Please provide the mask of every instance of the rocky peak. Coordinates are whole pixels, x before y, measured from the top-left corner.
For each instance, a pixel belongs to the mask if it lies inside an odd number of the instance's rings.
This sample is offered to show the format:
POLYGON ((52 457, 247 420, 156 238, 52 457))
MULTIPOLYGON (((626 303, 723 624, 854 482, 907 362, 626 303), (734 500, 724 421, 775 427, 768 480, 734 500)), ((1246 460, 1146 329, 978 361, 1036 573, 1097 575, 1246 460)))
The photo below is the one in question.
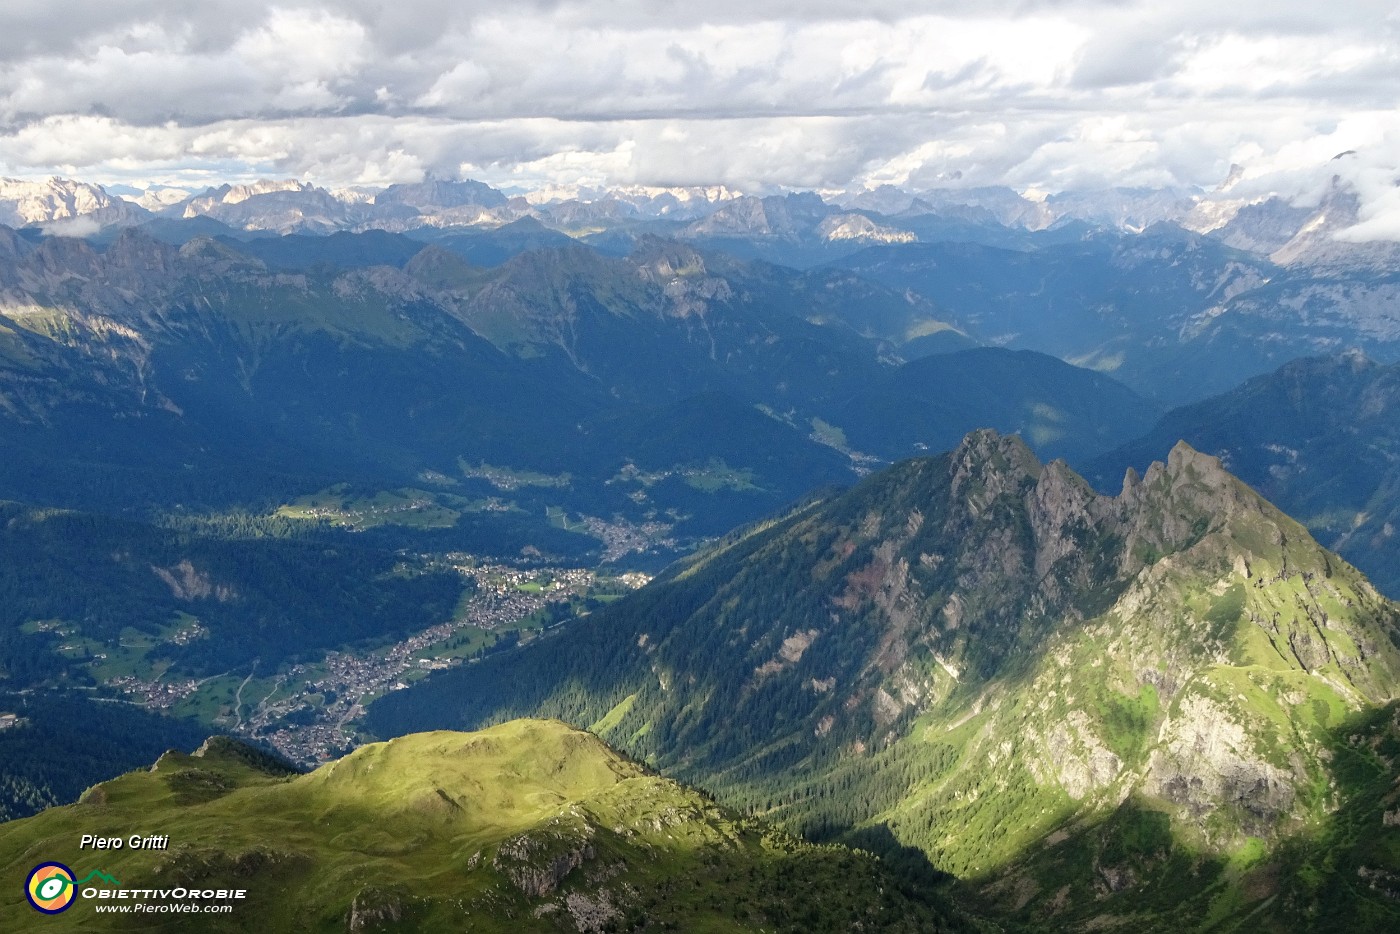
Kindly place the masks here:
POLYGON ((705 260, 700 252, 687 244, 650 235, 646 235, 639 239, 628 259, 635 264, 646 278, 663 283, 679 275, 703 275, 707 271, 705 260))
POLYGON ((11 224, 41 224, 91 213, 100 209, 113 206, 115 200, 100 186, 54 177, 40 181, 0 178, 0 221, 11 224))
POLYGON ((688 234, 704 236, 745 234, 752 235, 778 235, 780 225, 774 222, 763 199, 744 195, 722 206, 707 217, 700 219, 686 229, 688 234))
POLYGON ((958 551, 963 599, 974 599, 964 589, 975 581, 988 599, 1004 599, 1014 587, 1010 581, 1024 569, 1026 590, 1036 615, 1061 613, 1074 616, 1100 603, 1104 594, 1128 585, 1136 574, 1168 555, 1186 551, 1211 534, 1223 534, 1220 546, 1207 549, 1212 553, 1239 550, 1241 541, 1278 542, 1294 536, 1294 524, 1225 470, 1218 459, 1179 442, 1164 461, 1154 463, 1142 478, 1129 470, 1119 497, 1101 495, 1061 460, 1042 466, 1019 438, 982 429, 967 435, 948 461, 948 518, 943 529, 958 551))
POLYGON ((104 262, 109 270, 119 270, 139 274, 168 274, 175 270, 181 257, 179 249, 156 239, 141 230, 129 227, 124 229, 104 253, 104 262))
MULTIPOLYGON (((1051 573, 1063 560, 1072 560, 1082 552, 1085 540, 1092 540, 1091 532, 1100 526, 1112 511, 1112 500, 1097 494, 1084 479, 1075 473, 1060 459, 1045 466, 1027 497, 1027 510, 1035 544, 1035 572, 1038 580, 1056 583, 1051 573)), ((1055 596, 1064 596, 1057 587, 1055 596)))
POLYGON ((832 209, 814 192, 767 197, 741 196, 725 203, 710 215, 695 222, 685 229, 685 236, 758 236, 794 240, 812 231, 816 226, 832 209))
POLYGON ((917 236, 909 231, 891 227, 877 223, 864 214, 855 213, 832 214, 820 222, 816 230, 827 242, 850 240, 880 243, 909 243, 917 241, 917 236))
POLYGON ((200 273, 216 276, 223 276, 238 271, 248 273, 266 273, 266 266, 262 261, 247 255, 217 240, 206 237, 199 237, 189 241, 178 250, 182 261, 197 268, 200 273))
POLYGON ((1165 468, 1166 475, 1176 481, 1187 479, 1197 480, 1212 487, 1217 487, 1230 481, 1230 477, 1218 458, 1198 451, 1183 440, 1177 442, 1169 452, 1165 468))
POLYGON ((714 275, 706 258, 701 252, 684 243, 648 236, 642 238, 627 260, 635 265, 642 280, 660 287, 666 296, 666 315, 677 318, 706 315, 714 302, 729 302, 735 295, 729 281, 719 275, 714 275))
POLYGON ((950 490, 955 501, 965 502, 972 515, 977 516, 999 497, 1011 493, 1023 493, 1039 477, 1042 467, 1035 455, 1018 435, 1003 436, 991 429, 980 429, 967 435, 951 455, 950 469, 951 481, 950 490))
POLYGON ((41 273, 60 279, 73 277, 90 278, 98 272, 99 256, 89 243, 81 239, 61 237, 48 237, 41 242, 31 255, 31 259, 41 273))
POLYGON ((1339 176, 1334 176, 1315 210, 1298 228, 1292 237, 1269 256, 1272 261, 1282 266, 1305 265, 1322 266, 1347 263, 1347 254, 1355 250, 1355 245, 1337 241, 1335 234, 1358 223, 1361 200, 1353 185, 1339 176))
POLYGON ((207 190, 191 201, 206 200, 211 203, 237 204, 259 195, 286 192, 307 192, 317 190, 316 186, 293 179, 263 179, 250 184, 231 185, 227 184, 207 190))
POLYGON ((1182 440, 1172 448, 1166 461, 1152 463, 1140 481, 1134 482, 1133 474, 1125 478, 1124 490, 1117 502, 1129 547, 1124 554, 1125 567, 1133 564, 1136 545, 1146 546, 1149 553, 1165 553, 1188 547, 1209 531, 1220 528, 1244 512, 1262 513, 1268 508, 1260 498, 1225 470, 1218 458, 1199 452, 1182 440))
POLYGON ((968 434, 950 456, 948 490, 954 516, 965 514, 970 520, 1004 522, 992 516, 998 502, 1024 514, 1034 536, 1037 569, 1043 576, 1054 563, 1083 551, 1085 541, 1115 535, 1126 541, 1124 561, 1135 545, 1148 545, 1150 555, 1185 549, 1205 535, 1247 515, 1261 516, 1269 523, 1288 520, 1227 471, 1218 458, 1198 451, 1183 441, 1175 444, 1165 461, 1154 462, 1142 477, 1129 468, 1119 497, 1101 496, 1064 462, 1058 460, 1042 466, 1020 437, 983 429, 968 434))
POLYGON ((33 248, 31 244, 18 235, 14 229, 0 224, 0 259, 15 260, 31 252, 33 248))
POLYGON ((375 204, 404 204, 426 212, 442 208, 460 207, 471 205, 492 208, 505 206, 508 200, 503 193, 483 183, 474 180, 450 181, 431 178, 419 183, 393 184, 373 198, 375 204))

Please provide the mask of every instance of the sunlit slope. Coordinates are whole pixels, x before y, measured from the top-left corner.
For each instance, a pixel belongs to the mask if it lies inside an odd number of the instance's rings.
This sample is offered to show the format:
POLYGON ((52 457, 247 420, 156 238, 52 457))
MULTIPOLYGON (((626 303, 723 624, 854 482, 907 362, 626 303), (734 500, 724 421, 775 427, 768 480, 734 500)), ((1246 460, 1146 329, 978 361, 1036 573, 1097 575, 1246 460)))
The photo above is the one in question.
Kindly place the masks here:
POLYGON ((857 922, 867 930, 954 930, 934 908, 908 897, 875 859, 843 849, 806 845, 745 820, 612 751, 596 738, 554 721, 524 720, 472 734, 437 732, 372 745, 310 774, 296 775, 235 742, 214 739, 194 755, 168 753, 149 771, 131 773, 90 790, 80 803, 0 826, 0 873, 15 881, 0 898, 0 928, 21 931, 41 920, 22 897, 20 884, 32 864, 57 859, 82 874, 99 868, 129 888, 245 888, 249 897, 228 916, 106 916, 84 901, 41 923, 51 929, 336 931, 349 929, 523 931, 630 929, 642 923, 682 930, 844 930, 857 922), (77 848, 81 835, 169 834, 168 851, 95 851, 77 848))

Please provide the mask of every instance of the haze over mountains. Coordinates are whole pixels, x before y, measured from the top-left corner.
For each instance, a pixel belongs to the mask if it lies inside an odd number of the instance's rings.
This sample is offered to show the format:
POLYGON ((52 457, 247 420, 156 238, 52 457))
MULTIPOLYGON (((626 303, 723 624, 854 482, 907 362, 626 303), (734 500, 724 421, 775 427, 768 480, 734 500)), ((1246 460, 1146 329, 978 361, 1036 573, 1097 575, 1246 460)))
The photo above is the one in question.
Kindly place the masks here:
POLYGON ((1026 234, 1070 226, 1115 229, 1139 234, 1159 222, 1215 237, 1230 247, 1267 256, 1280 265, 1348 261, 1348 257, 1387 255, 1384 240, 1333 242, 1333 236, 1360 223, 1360 199, 1351 184, 1337 174, 1320 200, 1307 207, 1276 195, 1234 194, 1231 183, 1214 190, 1119 188, 1024 193, 997 187, 906 190, 890 185, 862 190, 755 195, 724 187, 572 187, 507 193, 473 180, 436 179, 381 188, 328 189, 291 179, 224 185, 199 191, 157 187, 144 190, 122 186, 114 192, 76 179, 0 180, 0 223, 87 234, 161 219, 211 219, 241 232, 326 234, 338 230, 429 231, 450 228, 494 228, 529 217, 574 236, 638 227, 693 238, 768 238, 796 245, 926 242, 978 234, 1024 243, 1026 234))
POLYGON ((406 0, 0 3, 0 930, 707 932, 1029 934, 1394 934, 1400 927, 1400 138, 1397 0, 1112 0, 717 0, 708 4, 406 0))

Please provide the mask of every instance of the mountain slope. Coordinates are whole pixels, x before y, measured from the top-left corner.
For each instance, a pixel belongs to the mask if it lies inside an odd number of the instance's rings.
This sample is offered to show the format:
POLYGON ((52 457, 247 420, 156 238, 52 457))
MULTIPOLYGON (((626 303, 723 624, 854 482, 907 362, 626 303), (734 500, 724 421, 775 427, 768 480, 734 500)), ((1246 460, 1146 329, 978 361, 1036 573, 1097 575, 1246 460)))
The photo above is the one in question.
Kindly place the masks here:
POLYGON ((285 519, 274 534, 250 535, 232 529, 191 532, 89 514, 34 508, 0 500, 0 677, 6 688, 28 691, 50 677, 91 686, 99 669, 112 676, 129 673, 117 661, 124 648, 143 645, 175 671, 206 677, 261 659, 269 663, 362 640, 383 638, 425 628, 449 617, 464 590, 460 576, 386 549, 347 543, 344 536, 306 534, 285 519))
POLYGON ((196 722, 147 712, 132 705, 90 699, 81 692, 13 692, 13 682, 0 692, 0 712, 12 713, 19 717, 15 725, 0 729, 0 822, 27 816, 51 806, 73 802, 89 785, 130 769, 143 767, 168 747, 197 743, 209 730, 196 722))
POLYGON ((892 459, 954 447, 966 433, 980 427, 992 427, 1003 433, 1019 433, 1044 458, 1062 457, 1075 463, 1150 422, 1158 409, 1120 383, 1103 374, 1070 365, 1046 354, 987 347, 950 352, 911 361, 834 409, 833 419, 856 449, 875 452, 892 459))
MULTIPOLYGON (((1278 853, 1324 829, 1356 800, 1335 756, 1350 726, 1400 693, 1400 615, 1358 573, 1210 459, 1183 444, 1112 498, 1098 495, 1059 461, 1042 467, 1019 440, 977 431, 951 454, 901 463, 834 497, 822 498, 734 535, 558 638, 375 703, 369 722, 381 734, 433 724, 471 724, 526 709, 548 710, 594 728, 657 765, 821 836, 898 841, 971 882, 1003 912, 1054 929, 1089 921, 1106 928, 1237 922, 1257 909, 1283 929, 1296 922, 1307 878, 1279 870, 1278 853), (1058 846, 1075 858, 1036 860, 1058 846)), ((1400 907, 1359 891, 1352 906, 1400 918, 1400 907)), ((1400 869, 1385 856, 1376 871, 1400 869)))
MULTIPOLYGON (((846 849, 807 845, 746 820, 620 756, 595 738, 555 722, 517 721, 474 734, 430 733, 370 746, 302 776, 237 743, 216 737, 191 756, 169 751, 148 771, 134 772, 89 790, 78 804, 0 826, 0 866, 8 877, 21 878, 37 859, 58 860, 84 874, 98 868, 127 888, 242 888, 248 894, 229 914, 199 917, 199 930, 345 931, 394 930, 591 931, 636 929, 819 931, 823 930, 970 931, 973 925, 907 891, 876 859, 846 849), (97 827, 107 837, 160 832, 170 838, 167 850, 79 851, 79 837, 97 827)), ((188 930, 192 919, 167 913, 125 918, 100 915, 82 898, 70 910, 41 922, 51 929, 188 930)), ((37 918, 16 885, 0 896, 0 923, 11 931, 29 927, 37 918)))
MULTIPOLYGON (((768 398, 785 376, 849 365, 863 374, 878 364, 863 340, 774 312, 775 326, 808 334, 774 351, 764 343, 774 329, 718 307, 698 329, 669 315, 663 289, 637 280, 638 270, 583 251, 536 255, 504 271, 483 271, 430 246, 403 271, 383 266, 338 270, 326 257, 357 265, 386 243, 396 251, 406 242, 386 235, 276 240, 251 249, 279 262, 315 262, 305 270, 275 271, 234 244, 199 239, 178 250, 128 230, 102 253, 79 241, 5 239, 11 261, 0 265, 0 434, 9 455, 0 467, 0 496, 93 509, 123 509, 134 503, 221 508, 232 502, 276 505, 344 480, 400 487, 428 470, 461 484, 463 463, 578 477, 542 502, 515 497, 547 538, 546 509, 648 522, 647 512, 606 482, 642 452, 585 428, 710 390, 729 388, 745 402, 715 411, 720 435, 738 438, 725 463, 735 471, 752 470, 756 493, 727 504, 709 504, 726 527, 774 508, 799 490, 834 479, 828 456, 800 430, 775 422, 758 450, 744 451, 745 432, 722 418, 735 410, 751 422, 753 398, 768 398), (520 357, 504 352, 471 327, 486 318, 485 334, 540 332, 520 357), (748 364, 716 358, 708 327, 731 336, 736 357, 756 348, 748 364), (657 361, 648 373, 628 376, 632 360, 657 361), (544 267, 558 270, 555 281, 536 275, 544 267)), ((665 470, 693 467, 689 454, 656 450, 650 452, 665 470)), ((504 512, 485 517, 500 526, 504 512)))

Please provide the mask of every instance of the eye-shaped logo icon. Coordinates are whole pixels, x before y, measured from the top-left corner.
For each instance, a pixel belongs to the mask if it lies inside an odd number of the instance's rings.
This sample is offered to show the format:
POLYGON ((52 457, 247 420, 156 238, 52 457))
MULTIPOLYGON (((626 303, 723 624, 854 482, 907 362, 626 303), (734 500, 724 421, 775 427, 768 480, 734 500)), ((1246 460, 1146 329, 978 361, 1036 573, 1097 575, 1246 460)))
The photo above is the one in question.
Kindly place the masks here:
POLYGON ((57 914, 71 906, 76 896, 74 873, 65 865, 55 862, 46 862, 35 867, 28 875, 25 890, 28 901, 37 911, 47 914, 57 914))

